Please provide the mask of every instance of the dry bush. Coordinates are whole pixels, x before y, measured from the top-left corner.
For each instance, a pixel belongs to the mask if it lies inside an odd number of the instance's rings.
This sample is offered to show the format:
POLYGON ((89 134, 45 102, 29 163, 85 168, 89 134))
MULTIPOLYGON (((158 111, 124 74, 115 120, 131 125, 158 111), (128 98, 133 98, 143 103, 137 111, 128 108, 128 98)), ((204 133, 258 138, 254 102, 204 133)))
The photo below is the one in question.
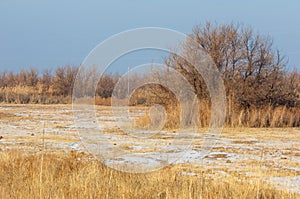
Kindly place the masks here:
POLYGON ((181 120, 180 113, 180 107, 170 107, 164 108, 166 107, 160 106, 163 107, 159 110, 150 111, 152 110, 150 109, 157 109, 157 105, 155 105, 150 107, 146 107, 146 112, 144 116, 140 117, 138 117, 135 121, 135 126, 140 127, 144 129, 149 129, 155 130, 159 129, 170 130, 174 130, 179 129, 181 120))
POLYGON ((239 126, 256 127, 299 127, 300 125, 300 109, 298 108, 287 108, 286 106, 282 106, 276 107, 268 106, 263 108, 257 109, 251 109, 247 111, 242 110, 240 113, 238 123, 233 124, 233 127, 239 126))
POLYGON ((26 155, 16 151, 2 151, 0 158, 0 197, 5 198, 74 198, 178 198, 260 198, 297 198, 295 194, 277 190, 272 186, 262 181, 252 181, 244 177, 238 178, 233 176, 214 179, 207 174, 206 171, 186 165, 171 165, 161 170, 155 172, 138 174, 130 173, 125 173, 110 169, 98 161, 93 159, 89 156, 81 153, 73 152, 61 154, 43 154, 26 155), (182 171, 189 172, 198 171, 198 176, 182 175, 182 171))
POLYGON ((36 88, 25 86, 16 86, 16 87, 9 88, 11 87, 4 88, 0 88, 0 101, 5 103, 20 104, 64 104, 71 103, 71 96, 57 96, 45 93, 43 93, 39 92, 36 88))
MULTIPOLYGON (((139 105, 148 106, 150 107, 154 105, 159 105, 163 107, 165 111, 166 115, 166 120, 164 126, 165 129, 171 129, 169 128, 175 129, 179 128, 181 119, 180 116, 181 115, 179 102, 175 95, 171 91, 164 87, 160 85, 156 84, 148 84, 136 89, 136 90, 131 96, 129 101, 129 105, 133 106, 134 105, 139 105)), ((138 124, 140 124, 144 126, 151 121, 147 115, 139 120, 138 119, 138 124)))
POLYGON ((107 98, 103 98, 99 96, 96 96, 95 99, 95 104, 98 105, 107 106, 111 106, 111 99, 112 101, 111 97, 107 98))
MULTIPOLYGON (((252 108, 244 109, 236 107, 235 108, 231 108, 231 112, 228 112, 228 106, 227 109, 226 118, 224 126, 229 127, 290 127, 300 127, 300 108, 296 107, 278 106, 279 107, 267 106, 259 108, 252 108)), ((181 123, 185 124, 189 122, 190 118, 181 118, 180 105, 167 109, 167 115, 168 119, 164 129, 178 129, 181 123)), ((206 128, 209 126, 211 115, 211 105, 210 101, 206 100, 199 100, 199 116, 198 121, 193 121, 197 123, 199 128, 206 128)), ((139 118, 136 125, 144 127, 150 124, 151 120, 148 112, 144 117, 139 118)), ((141 103, 143 102, 145 106, 150 106, 144 92, 141 103)), ((189 108, 189 104, 183 104, 182 106, 189 108)), ((136 101, 140 100, 136 97, 138 96, 134 96, 136 101)))

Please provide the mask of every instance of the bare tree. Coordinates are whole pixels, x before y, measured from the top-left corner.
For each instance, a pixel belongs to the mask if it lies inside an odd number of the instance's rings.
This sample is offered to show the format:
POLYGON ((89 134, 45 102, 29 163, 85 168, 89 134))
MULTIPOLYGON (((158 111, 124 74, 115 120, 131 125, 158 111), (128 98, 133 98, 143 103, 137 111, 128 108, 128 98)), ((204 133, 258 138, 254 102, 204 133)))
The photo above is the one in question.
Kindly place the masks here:
POLYGON ((58 67, 60 68, 56 69, 54 78, 53 82, 53 86, 56 94, 59 95, 67 96, 71 96, 76 75, 78 71, 78 67, 72 67, 68 65, 64 67, 58 67))
MULTIPOLYGON (((228 102, 230 103, 229 107, 238 106, 243 108, 256 107, 260 107, 267 104, 274 106, 285 104, 284 100, 287 95, 292 95, 292 93, 286 94, 287 90, 283 88, 286 83, 287 72, 285 71, 286 63, 285 59, 278 50, 274 50, 272 40, 268 37, 253 33, 253 29, 234 24, 224 25, 213 25, 208 23, 204 26, 196 26, 189 38, 182 46, 182 53, 190 54, 193 50, 201 48, 209 54, 219 70, 222 74, 227 94, 228 102)), ((209 94, 202 77, 195 68, 195 67, 179 56, 172 54, 166 61, 167 65, 172 67, 183 75, 193 85, 199 99, 203 99, 208 98, 209 94)), ((193 59, 200 59, 198 56, 193 59)), ((295 92, 290 89, 289 92, 295 92)))
POLYGON ((42 87, 42 91, 43 93, 47 92, 50 88, 52 84, 52 76, 50 70, 45 70, 43 73, 42 77, 40 78, 40 82, 42 87))
POLYGON ((26 85, 32 87, 36 87, 37 84, 39 80, 38 75, 38 70, 34 69, 35 68, 30 68, 27 72, 26 85))
POLYGON ((9 72, 5 77, 5 85, 8 87, 15 87, 17 84, 17 79, 16 74, 15 76, 13 72, 9 72))
POLYGON ((4 71, 2 73, 1 71, 0 78, 0 88, 5 88, 7 85, 6 79, 7 73, 8 72, 4 71))

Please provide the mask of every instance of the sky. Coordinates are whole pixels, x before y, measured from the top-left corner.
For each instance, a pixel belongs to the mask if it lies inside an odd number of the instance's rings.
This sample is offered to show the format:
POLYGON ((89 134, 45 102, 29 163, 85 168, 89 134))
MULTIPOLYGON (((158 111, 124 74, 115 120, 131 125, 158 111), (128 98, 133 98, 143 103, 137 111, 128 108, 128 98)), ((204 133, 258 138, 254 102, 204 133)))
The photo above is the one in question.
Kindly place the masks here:
MULTIPOLYGON (((84 1, 74 0, 54 0, 50 1, 42 0, 0 0, 0 70, 17 71, 22 68, 32 67, 41 71, 47 68, 51 70, 67 64, 77 66, 81 64, 90 51, 102 41, 115 34, 129 29, 145 27, 160 27, 173 29, 187 34, 192 32, 193 27, 197 24, 203 24, 207 21, 221 23, 240 23, 254 28, 257 33, 271 36, 274 41, 274 46, 287 56, 290 69, 300 69, 300 1, 296 0, 285 1, 281 0, 254 0, 250 1, 230 0, 225 1, 217 0, 204 1, 190 0, 185 1, 173 0, 122 0, 116 1, 88 0, 84 1)), ((139 55, 129 57, 134 63, 146 61, 139 55)), ((149 54, 147 59, 152 58, 149 54)))

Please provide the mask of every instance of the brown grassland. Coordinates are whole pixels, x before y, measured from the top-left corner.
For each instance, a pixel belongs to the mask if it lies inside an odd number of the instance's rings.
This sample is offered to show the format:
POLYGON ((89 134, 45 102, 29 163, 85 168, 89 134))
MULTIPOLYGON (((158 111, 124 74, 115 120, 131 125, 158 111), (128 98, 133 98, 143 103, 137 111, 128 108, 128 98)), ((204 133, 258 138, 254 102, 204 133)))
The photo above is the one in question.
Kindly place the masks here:
POLYGON ((298 198, 296 194, 278 190, 271 185, 260 180, 253 181, 241 176, 216 178, 209 175, 212 171, 203 169, 189 165, 172 165, 156 172, 139 174, 129 173, 123 173, 109 168, 98 161, 85 154, 75 152, 71 152, 63 154, 53 153, 25 154, 19 151, 11 150, 13 151, 2 151, 0 158, 0 194, 1 198, 184 198, 280 198, 298 198), (181 175, 182 171, 188 172, 196 170, 200 174, 196 176, 181 175))
MULTIPOLYGON (((65 110, 71 110, 70 105, 3 105, 4 111, 0 111, 0 134, 4 136, 0 143, 0 198, 112 198, 255 198, 300 198, 300 196, 290 190, 282 185, 278 185, 266 180, 270 177, 290 177, 294 178, 300 175, 299 171, 292 168, 300 168, 299 162, 295 161, 299 156, 299 128, 224 128, 221 138, 230 139, 232 143, 218 145, 211 151, 215 153, 206 159, 216 165, 203 166, 195 164, 182 163, 169 165, 162 169, 148 173, 127 173, 115 170, 110 168, 84 150, 75 151, 66 147, 62 149, 51 147, 51 143, 65 143, 69 144, 80 141, 73 137, 73 132, 65 131, 71 123, 72 113, 65 110), (26 132, 15 135, 3 130, 13 130, 24 129, 26 132), (36 125, 40 123, 38 119, 46 121, 46 132, 36 125), (35 119, 42 109, 44 114, 35 119), (225 154, 236 154, 231 159, 225 154), (27 129, 21 124, 25 121, 27 129), (33 135, 26 133, 33 131, 33 135), (254 160, 247 158, 253 156, 254 160), (250 172, 254 175, 246 175, 250 172)), ((109 107, 98 106, 97 110, 98 116, 109 115, 109 107)), ((106 133, 122 138, 123 135, 116 135, 117 129, 109 128, 106 133)), ((149 119, 142 117, 139 122, 146 124, 149 119)), ((133 143, 127 146, 126 150, 132 150, 133 143)), ((198 146, 196 142, 193 149, 197 150, 198 146)), ((139 107, 132 107, 132 110, 139 110, 139 107)))

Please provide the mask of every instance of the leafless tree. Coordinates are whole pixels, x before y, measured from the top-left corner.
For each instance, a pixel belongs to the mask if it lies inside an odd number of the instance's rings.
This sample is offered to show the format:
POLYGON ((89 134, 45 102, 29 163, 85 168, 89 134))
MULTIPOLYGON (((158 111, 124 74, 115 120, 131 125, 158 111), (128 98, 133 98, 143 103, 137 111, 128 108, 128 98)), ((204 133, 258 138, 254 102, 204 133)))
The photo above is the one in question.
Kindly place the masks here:
MULTIPOLYGON (((238 106, 242 108, 259 107, 267 104, 274 106, 285 104, 286 96, 295 94, 291 89, 287 90, 285 89, 287 74, 285 69, 287 63, 285 58, 278 50, 274 49, 272 40, 268 37, 263 36, 254 33, 252 28, 244 27, 238 24, 220 25, 207 23, 203 26, 199 25, 194 28, 192 33, 187 41, 181 46, 183 53, 190 54, 193 50, 201 48, 210 55, 219 70, 222 74, 226 89, 229 107, 238 106)), ((178 55, 173 54, 165 60, 167 65, 174 68, 186 78, 194 88, 199 99, 203 99, 208 98, 209 94, 203 79, 194 66, 189 63, 178 55)), ((200 59, 198 56, 194 59, 200 59)))
POLYGON ((52 84, 53 78, 51 74, 50 70, 45 70, 43 73, 41 78, 40 79, 40 83, 42 87, 42 91, 43 93, 47 92, 50 88, 52 84))
POLYGON ((26 85, 32 87, 36 87, 37 84, 39 80, 38 75, 38 70, 34 69, 35 68, 30 68, 27 72, 26 85))
POLYGON ((55 72, 53 83, 53 86, 57 95, 70 96, 71 96, 73 88, 74 83, 78 69, 78 67, 72 67, 68 65, 66 66, 57 68, 55 72))

